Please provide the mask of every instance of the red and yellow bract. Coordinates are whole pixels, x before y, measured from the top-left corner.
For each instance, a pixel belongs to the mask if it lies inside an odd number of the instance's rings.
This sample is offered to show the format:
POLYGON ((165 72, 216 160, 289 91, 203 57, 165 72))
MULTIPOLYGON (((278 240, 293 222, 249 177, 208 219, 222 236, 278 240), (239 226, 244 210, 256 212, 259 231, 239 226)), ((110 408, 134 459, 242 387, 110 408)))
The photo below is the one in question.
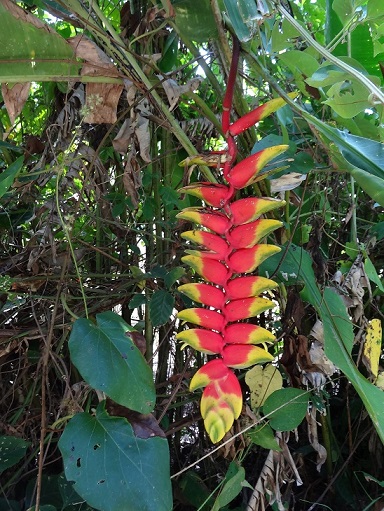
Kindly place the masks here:
POLYGON ((274 302, 259 295, 276 287, 276 283, 269 279, 254 275, 245 275, 253 272, 267 258, 279 251, 279 247, 259 242, 267 235, 283 225, 279 220, 262 218, 263 214, 282 206, 285 202, 267 198, 253 197, 235 200, 236 192, 260 179, 260 172, 267 163, 287 149, 286 144, 266 148, 235 164, 237 150, 234 137, 283 105, 284 101, 279 98, 270 101, 231 124, 230 115, 239 51, 238 43, 235 42, 227 90, 223 103, 222 125, 228 146, 225 156, 219 165, 223 170, 224 184, 203 182, 185 186, 181 191, 199 198, 205 203, 203 207, 187 208, 179 213, 178 217, 201 226, 205 229, 184 232, 181 237, 198 246, 187 250, 182 260, 206 281, 181 285, 178 289, 193 300, 206 306, 186 309, 178 313, 179 318, 200 328, 191 328, 177 334, 177 339, 197 350, 218 357, 209 361, 195 373, 190 384, 190 391, 204 387, 200 407, 206 430, 214 444, 222 439, 242 411, 242 394, 240 384, 231 368, 238 369, 273 360, 272 356, 265 348, 265 343, 273 343, 274 335, 265 328, 243 321, 275 306, 274 302))

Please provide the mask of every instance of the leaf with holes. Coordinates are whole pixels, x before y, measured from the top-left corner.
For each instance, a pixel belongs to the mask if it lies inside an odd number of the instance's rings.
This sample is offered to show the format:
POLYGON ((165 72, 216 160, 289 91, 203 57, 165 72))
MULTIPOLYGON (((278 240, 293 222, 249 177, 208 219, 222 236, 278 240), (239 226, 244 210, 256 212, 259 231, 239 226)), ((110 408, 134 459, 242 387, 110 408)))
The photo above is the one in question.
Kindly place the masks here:
POLYGON ((69 342, 69 346, 71 354, 71 359, 87 383, 96 389, 104 392, 119 404, 142 413, 149 413, 153 408, 155 400, 155 392, 151 370, 141 353, 126 333, 133 330, 121 317, 109 311, 97 315, 97 325, 87 319, 81 318, 74 323, 69 342))
POLYGON ((91 506, 104 511, 146 511, 150 510, 167 511, 172 510, 172 494, 169 471, 169 453, 167 440, 157 436, 146 439, 136 437, 129 422, 123 418, 109 416, 105 410, 104 403, 100 403, 94 416, 84 413, 76 414, 68 424, 59 442, 59 447, 63 457, 65 475, 68 481, 74 481, 73 489, 91 506))
POLYGON ((164 290, 157 290, 153 295, 150 302, 150 316, 152 323, 154 327, 163 325, 167 322, 171 315, 173 310, 174 304, 174 296, 170 293, 164 290))

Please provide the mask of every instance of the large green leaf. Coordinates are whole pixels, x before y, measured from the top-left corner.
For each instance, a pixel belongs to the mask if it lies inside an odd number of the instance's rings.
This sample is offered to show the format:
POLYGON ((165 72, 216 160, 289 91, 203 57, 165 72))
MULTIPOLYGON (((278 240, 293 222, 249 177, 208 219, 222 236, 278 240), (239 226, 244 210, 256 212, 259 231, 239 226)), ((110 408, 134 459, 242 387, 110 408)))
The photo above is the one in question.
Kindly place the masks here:
POLYGON ((97 325, 88 319, 80 318, 75 322, 70 336, 69 345, 72 361, 86 381, 94 388, 104 392, 116 402, 126 407, 142 413, 148 413, 153 409, 155 401, 155 392, 152 373, 146 361, 139 350, 126 333, 133 330, 121 317, 109 311, 97 315, 97 325))
POLYGON ((218 37, 217 27, 212 12, 211 7, 209 2, 198 2, 195 0, 174 0, 173 5, 176 14, 175 23, 182 36, 185 36, 189 39, 198 42, 205 42, 210 39, 214 39, 218 37))
MULTIPOLYGON (((341 297, 332 288, 327 288, 321 294, 316 282, 313 270, 309 264, 310 256, 303 250, 291 245, 288 250, 284 251, 270 259, 274 261, 275 268, 268 267, 268 275, 275 273, 281 281, 286 275, 291 279, 297 274, 299 284, 304 284, 304 288, 301 294, 303 299, 314 306, 324 326, 324 347, 326 355, 348 378, 361 398, 382 441, 384 442, 384 392, 364 378, 357 368, 351 356, 351 352, 354 341, 353 325, 341 297)), ((293 280, 290 280, 286 283, 291 284, 293 280)), ((265 270, 266 266, 260 266, 265 270)))
POLYGON ((68 424, 59 442, 59 447, 63 457, 65 474, 68 481, 74 481, 74 490, 93 507, 102 511, 170 511, 172 507, 172 495, 169 471, 169 452, 167 440, 156 436, 145 439, 136 437, 131 426, 126 419, 108 416, 103 403, 99 404, 95 416, 85 413, 76 414, 68 424))
POLYGON ((9 0, 3 0, 0 4, 1 29, 0 34, 0 82, 19 82, 47 80, 66 80, 72 77, 78 77, 81 65, 77 62, 72 48, 63 38, 50 27, 30 13, 25 11, 9 0))
MULTIPOLYGON (((328 125, 299 107, 294 107, 299 110, 304 118, 319 131, 321 135, 325 137, 325 142, 332 142, 334 146, 330 145, 330 154, 338 160, 344 160, 338 162, 340 169, 351 173, 355 178, 363 189, 370 195, 374 193, 376 201, 382 204, 382 191, 384 187, 384 149, 383 144, 363 137, 355 136, 339 130, 328 125)), ((288 97, 287 102, 291 101, 288 97)))
POLYGON ((255 2, 252 0, 238 0, 234 3, 233 0, 224 0, 224 3, 229 20, 238 39, 243 42, 249 41, 256 32, 257 25, 257 21, 262 18, 257 9, 255 2))

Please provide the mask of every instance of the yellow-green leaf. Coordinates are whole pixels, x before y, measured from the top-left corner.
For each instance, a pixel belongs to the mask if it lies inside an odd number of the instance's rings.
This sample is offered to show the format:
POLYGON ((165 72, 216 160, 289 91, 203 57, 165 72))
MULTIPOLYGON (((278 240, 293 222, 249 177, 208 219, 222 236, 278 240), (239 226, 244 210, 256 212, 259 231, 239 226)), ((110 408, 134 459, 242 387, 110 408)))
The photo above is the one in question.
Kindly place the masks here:
POLYGON ((250 389, 251 405, 252 409, 261 407, 265 401, 273 392, 282 388, 282 377, 278 369, 271 364, 269 364, 263 367, 259 365, 255 366, 246 373, 245 380, 250 389))
POLYGON ((372 374, 376 379, 378 375, 379 361, 381 353, 382 332, 382 328, 380 319, 375 318, 370 321, 367 326, 366 333, 365 341, 363 349, 363 361, 367 368, 372 374))

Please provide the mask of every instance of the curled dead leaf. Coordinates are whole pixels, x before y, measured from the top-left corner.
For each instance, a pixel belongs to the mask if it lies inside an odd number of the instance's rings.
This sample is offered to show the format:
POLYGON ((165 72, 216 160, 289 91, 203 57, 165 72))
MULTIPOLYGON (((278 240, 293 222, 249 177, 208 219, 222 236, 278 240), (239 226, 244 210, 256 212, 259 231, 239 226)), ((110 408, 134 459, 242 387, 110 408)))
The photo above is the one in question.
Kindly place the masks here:
POLYGON ((296 188, 306 179, 306 175, 293 172, 284 175, 279 178, 275 179, 271 179, 270 184, 271 182, 271 192, 273 193, 287 191, 292 190, 296 188))
POLYGON ((110 416, 125 417, 132 426, 135 436, 139 438, 146 439, 157 436, 165 439, 165 434, 158 424, 158 423, 153 414, 143 414, 122 406, 107 398, 106 403, 106 409, 110 416))
POLYGON ((26 101, 29 95, 30 87, 30 81, 25 83, 18 83, 11 85, 5 84, 7 83, 2 83, 2 88, 1 90, 4 102, 10 119, 11 125, 13 125, 16 119, 21 112, 26 101))

